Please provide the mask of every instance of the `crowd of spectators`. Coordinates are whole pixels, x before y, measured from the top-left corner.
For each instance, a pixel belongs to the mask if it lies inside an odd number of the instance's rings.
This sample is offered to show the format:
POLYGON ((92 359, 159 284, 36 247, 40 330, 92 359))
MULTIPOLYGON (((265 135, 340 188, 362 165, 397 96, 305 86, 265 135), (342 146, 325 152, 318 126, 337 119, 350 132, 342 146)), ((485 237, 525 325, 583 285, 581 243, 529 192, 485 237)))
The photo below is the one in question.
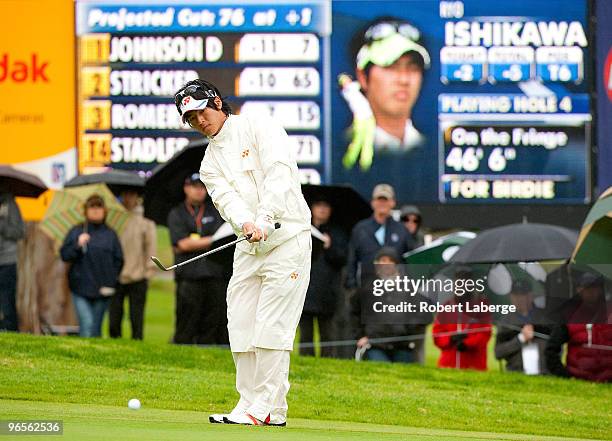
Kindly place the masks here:
MULTIPOLYGON (((389 184, 379 184, 373 190, 371 201, 372 216, 357 223, 350 232, 331 222, 334 206, 324 197, 311 199, 312 224, 321 234, 322 248, 313 256, 311 279, 300 324, 300 355, 315 355, 315 334, 319 336, 321 357, 342 357, 341 347, 346 345, 346 337, 356 342, 353 349, 361 360, 424 364, 426 328, 432 324, 433 343, 440 349, 438 367, 486 370, 488 342, 494 334, 494 358, 505 362, 505 370, 534 375, 548 374, 604 382, 612 380, 612 305, 606 302, 604 277, 593 273, 583 273, 576 281, 577 295, 563 304, 556 319, 547 321, 546 312, 534 303, 534 286, 527 280, 514 280, 508 299, 517 309, 494 322, 489 312, 463 313, 454 308, 436 314, 426 313, 413 315, 413 322, 379 323, 364 321, 364 302, 375 280, 393 278, 402 274, 402 255, 424 244, 421 212, 413 204, 396 209, 396 193, 389 184)), ((157 242, 155 224, 144 218, 139 193, 125 190, 118 199, 130 213, 129 221, 119 237, 105 222, 107 211, 104 200, 96 195, 89 197, 83 207, 85 221, 70 230, 60 249, 60 257, 69 264, 68 279, 81 336, 100 337, 104 314, 109 311, 109 335, 120 338, 125 300, 129 299, 129 313, 133 339, 142 339, 147 286, 156 271, 148 256, 155 255, 157 242)), ((196 265, 186 265, 175 272, 176 290, 174 344, 228 344, 225 294, 230 271, 214 261, 205 260, 196 265)), ((184 184, 185 200, 169 212, 168 227, 176 264, 212 248, 214 234, 224 222, 210 201, 198 175, 186 177, 184 184)), ((24 224, 14 198, 6 191, 0 193, 0 331, 18 331, 15 295, 17 283, 17 244, 24 236, 24 224)), ((464 309, 487 300, 473 294, 451 297, 443 305, 463 305, 464 309)), ((453 277, 457 279, 473 278, 469 266, 456 269, 453 277)))

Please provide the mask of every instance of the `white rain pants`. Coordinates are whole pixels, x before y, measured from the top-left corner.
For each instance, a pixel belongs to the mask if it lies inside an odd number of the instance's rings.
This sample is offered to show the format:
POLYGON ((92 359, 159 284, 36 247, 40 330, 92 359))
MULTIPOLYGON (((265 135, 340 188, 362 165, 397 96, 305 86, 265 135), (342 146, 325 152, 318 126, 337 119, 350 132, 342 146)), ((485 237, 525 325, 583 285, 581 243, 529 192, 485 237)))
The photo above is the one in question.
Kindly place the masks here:
POLYGON ((233 275, 228 286, 227 296, 229 340, 236 368, 236 387, 241 397, 235 411, 245 411, 263 421, 270 415, 272 424, 286 421, 287 404, 286 398, 289 388, 288 378, 290 355, 309 283, 311 260, 311 231, 303 231, 265 254, 249 254, 237 249, 234 256, 233 275))

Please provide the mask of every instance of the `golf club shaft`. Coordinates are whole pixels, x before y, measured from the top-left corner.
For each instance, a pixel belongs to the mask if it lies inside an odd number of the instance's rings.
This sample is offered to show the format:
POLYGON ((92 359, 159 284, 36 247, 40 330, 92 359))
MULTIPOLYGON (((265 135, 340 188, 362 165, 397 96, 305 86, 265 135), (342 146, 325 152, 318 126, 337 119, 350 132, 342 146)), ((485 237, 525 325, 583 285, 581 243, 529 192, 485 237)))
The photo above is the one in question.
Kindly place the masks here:
MULTIPOLYGON (((250 239, 250 236, 244 236, 246 237, 239 238, 231 242, 199 255, 178 264, 173 265, 167 268, 160 262, 158 258, 151 256, 151 258, 158 267, 164 271, 169 271, 184 265, 208 256, 222 250, 235 245, 245 240, 250 239)), ((281 225, 278 223, 274 224, 275 229, 279 229, 281 225)))
POLYGON ((200 259, 208 256, 222 250, 235 245, 245 240, 248 240, 248 237, 242 237, 231 242, 209 251, 180 263, 167 268, 167 270, 175 269, 184 265, 200 259))

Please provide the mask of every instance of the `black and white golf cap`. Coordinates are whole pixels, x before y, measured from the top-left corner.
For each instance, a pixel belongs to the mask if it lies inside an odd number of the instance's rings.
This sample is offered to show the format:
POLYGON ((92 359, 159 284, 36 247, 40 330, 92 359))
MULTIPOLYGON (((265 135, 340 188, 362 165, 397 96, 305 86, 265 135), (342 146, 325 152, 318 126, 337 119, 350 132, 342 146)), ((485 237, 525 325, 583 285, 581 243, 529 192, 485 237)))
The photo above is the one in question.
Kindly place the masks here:
POLYGON ((196 110, 202 110, 207 106, 209 99, 216 97, 217 93, 211 89, 205 89, 198 85, 190 85, 176 94, 175 97, 175 102, 184 124, 186 121, 186 116, 189 111, 196 110))

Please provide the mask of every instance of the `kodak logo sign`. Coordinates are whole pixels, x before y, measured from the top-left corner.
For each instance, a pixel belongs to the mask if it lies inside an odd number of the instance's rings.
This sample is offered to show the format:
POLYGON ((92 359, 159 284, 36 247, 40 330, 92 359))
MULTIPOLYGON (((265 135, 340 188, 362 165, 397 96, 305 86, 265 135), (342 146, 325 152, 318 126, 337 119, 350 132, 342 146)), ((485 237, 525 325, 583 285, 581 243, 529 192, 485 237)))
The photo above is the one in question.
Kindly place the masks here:
POLYGON ((3 53, 0 57, 0 84, 7 82, 23 83, 27 82, 38 83, 48 83, 49 79, 47 73, 48 61, 42 61, 37 53, 32 53, 28 59, 16 59, 7 53, 3 53))

